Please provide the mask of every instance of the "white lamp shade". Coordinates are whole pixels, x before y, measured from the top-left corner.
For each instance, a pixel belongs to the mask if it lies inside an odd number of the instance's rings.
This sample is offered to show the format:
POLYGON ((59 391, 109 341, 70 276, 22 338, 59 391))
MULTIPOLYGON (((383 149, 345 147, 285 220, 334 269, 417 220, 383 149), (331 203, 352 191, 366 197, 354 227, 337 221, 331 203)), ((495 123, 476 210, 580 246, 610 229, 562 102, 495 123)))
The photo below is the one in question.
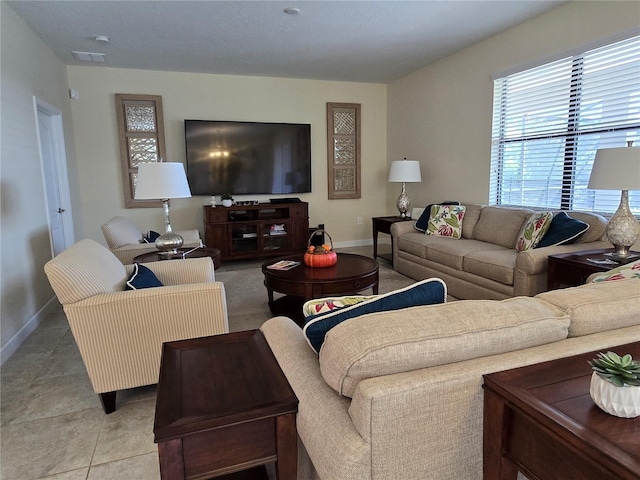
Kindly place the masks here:
POLYGON ((622 147, 614 148, 598 149, 594 161, 588 186, 589 189, 606 190, 640 190, 640 147, 622 147))
POLYGON ((191 193, 187 180, 183 164, 176 162, 163 162, 159 163, 141 163, 138 167, 137 179, 134 198, 143 200, 150 199, 160 199, 183 198, 191 197, 191 193))
POLYGON ((389 176, 389 182, 421 182, 421 178, 420 161, 408 160, 393 161, 391 165, 389 176))

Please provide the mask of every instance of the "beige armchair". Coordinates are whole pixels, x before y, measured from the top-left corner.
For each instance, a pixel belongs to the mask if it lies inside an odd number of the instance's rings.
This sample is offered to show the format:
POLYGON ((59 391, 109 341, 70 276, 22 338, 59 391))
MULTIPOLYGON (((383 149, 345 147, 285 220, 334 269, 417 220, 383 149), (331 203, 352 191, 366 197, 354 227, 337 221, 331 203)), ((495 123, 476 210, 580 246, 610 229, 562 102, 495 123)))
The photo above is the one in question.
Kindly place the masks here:
POLYGON ((214 265, 210 257, 145 263, 165 286, 135 290, 125 290, 125 286, 134 266, 125 266, 105 247, 90 239, 83 239, 48 262, 44 268, 49 281, 63 308, 95 392, 99 394, 105 413, 114 412, 116 404, 116 391, 158 383, 162 342, 227 333, 228 323, 224 285, 215 281, 214 265))
MULTIPOLYGON (((107 244, 112 253, 125 265, 132 264, 133 260, 136 256, 158 250, 153 243, 149 243, 145 242, 143 233, 138 229, 134 223, 124 217, 116 216, 107 221, 101 228, 107 244)), ((189 248, 198 247, 203 245, 198 230, 194 229, 174 232, 184 237, 184 246, 189 248)))

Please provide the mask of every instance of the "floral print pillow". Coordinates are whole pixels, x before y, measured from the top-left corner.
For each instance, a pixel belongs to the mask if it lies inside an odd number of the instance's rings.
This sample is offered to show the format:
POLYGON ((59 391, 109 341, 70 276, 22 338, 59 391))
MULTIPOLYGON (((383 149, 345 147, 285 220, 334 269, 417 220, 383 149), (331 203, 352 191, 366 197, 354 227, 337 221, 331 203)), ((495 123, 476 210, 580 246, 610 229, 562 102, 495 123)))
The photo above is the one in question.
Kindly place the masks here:
POLYGON ((364 296, 360 295, 356 295, 354 296, 331 297, 329 298, 313 299, 306 302, 303 306, 303 314, 305 318, 309 316, 330 312, 334 310, 344 308, 370 299, 375 297, 375 295, 364 296))
POLYGON ((636 278, 634 279, 640 279, 640 259, 625 265, 623 265, 603 273, 599 274, 591 279, 591 283, 599 282, 620 280, 636 278))
POLYGON ((449 237, 457 239, 461 238, 462 228, 462 224, 466 209, 466 206, 452 205, 432 205, 429 220, 425 233, 429 235, 436 235, 449 237))
POLYGON ((516 244, 516 251, 525 251, 535 247, 542 239, 550 227, 553 216, 552 212, 539 212, 531 215, 524 224, 519 234, 516 244))

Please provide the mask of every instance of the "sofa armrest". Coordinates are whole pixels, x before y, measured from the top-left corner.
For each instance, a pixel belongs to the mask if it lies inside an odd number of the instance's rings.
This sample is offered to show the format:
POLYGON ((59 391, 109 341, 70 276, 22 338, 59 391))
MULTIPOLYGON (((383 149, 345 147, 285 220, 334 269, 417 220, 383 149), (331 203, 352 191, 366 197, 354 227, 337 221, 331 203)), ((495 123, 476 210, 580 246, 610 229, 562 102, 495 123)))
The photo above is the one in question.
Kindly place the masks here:
POLYGON ((63 307, 96 394, 156 383, 158 379, 162 342, 219 334, 229 332, 224 285, 219 282, 169 286, 96 295, 81 301, 63 307))
MULTIPOLYGON (((176 260, 167 260, 145 263, 144 265, 152 271, 164 285, 179 285, 186 284, 207 283, 215 281, 215 273, 213 261, 210 257, 201 257, 199 258, 191 258, 176 260)), ((127 276, 131 275, 133 269, 133 265, 126 265, 127 276)))
POLYGON ((595 242, 561 245, 530 249, 518 253, 516 260, 516 271, 524 273, 528 275, 534 275, 539 273, 546 272, 548 263, 548 255, 576 252, 594 249, 612 248, 609 243, 602 241, 595 242))
POLYGON ((126 245, 110 250, 124 265, 132 264, 133 260, 136 256, 152 252, 157 250, 154 243, 140 243, 138 244, 130 244, 126 245))
MULTIPOLYGON (((417 232, 414 226, 416 222, 412 220, 413 221, 396 222, 392 224, 390 230, 392 236, 396 239, 400 236, 406 233, 411 232, 417 232)), ((395 244, 395 239, 394 242, 395 244)))

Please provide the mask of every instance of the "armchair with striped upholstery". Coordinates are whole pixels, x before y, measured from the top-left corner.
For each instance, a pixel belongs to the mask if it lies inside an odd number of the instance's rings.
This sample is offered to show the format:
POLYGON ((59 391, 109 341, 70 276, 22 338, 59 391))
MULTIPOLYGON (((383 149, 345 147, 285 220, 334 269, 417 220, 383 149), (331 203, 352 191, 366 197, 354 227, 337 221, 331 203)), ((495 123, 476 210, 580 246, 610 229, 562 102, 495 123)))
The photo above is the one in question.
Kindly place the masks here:
POLYGON ((44 268, 49 281, 63 308, 95 392, 99 394, 105 413, 114 412, 116 403, 116 391, 158 383, 162 342, 228 333, 228 322, 224 284, 215 281, 214 265, 210 257, 146 263, 164 286, 134 290, 125 290, 125 284, 133 270, 133 265, 124 265, 105 247, 90 239, 83 239, 48 262, 44 268))

